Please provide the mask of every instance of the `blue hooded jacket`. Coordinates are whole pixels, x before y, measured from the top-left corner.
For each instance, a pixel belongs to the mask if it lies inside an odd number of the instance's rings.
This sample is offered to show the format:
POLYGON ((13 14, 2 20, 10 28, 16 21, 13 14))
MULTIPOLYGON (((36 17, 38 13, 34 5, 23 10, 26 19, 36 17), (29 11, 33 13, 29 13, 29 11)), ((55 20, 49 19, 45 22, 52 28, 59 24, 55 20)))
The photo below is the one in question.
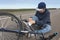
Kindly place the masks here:
POLYGON ((40 13, 38 10, 35 15, 36 16, 37 16, 39 20, 40 21, 36 21, 36 24, 39 26, 43 26, 41 25, 47 24, 51 25, 50 18, 50 13, 47 8, 44 13, 40 13))

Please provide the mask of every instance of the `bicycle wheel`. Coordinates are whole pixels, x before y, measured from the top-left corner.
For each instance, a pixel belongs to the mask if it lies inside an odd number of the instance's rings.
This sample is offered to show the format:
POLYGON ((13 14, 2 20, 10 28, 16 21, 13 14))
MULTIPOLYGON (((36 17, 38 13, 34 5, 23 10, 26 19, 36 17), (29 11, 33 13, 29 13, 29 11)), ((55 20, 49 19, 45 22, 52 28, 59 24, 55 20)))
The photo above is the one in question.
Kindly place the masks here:
MULTIPOLYGON (((4 12, 0 12, 0 29, 3 28, 9 30, 17 30, 21 31, 22 27, 21 29, 21 21, 14 15, 10 13, 4 12)), ((1 31, 0 33, 1 35, 0 36, 0 40, 20 40, 19 39, 19 36, 15 34, 17 33, 5 32, 1 31), (17 39, 17 38, 18 38, 18 39, 17 39)))

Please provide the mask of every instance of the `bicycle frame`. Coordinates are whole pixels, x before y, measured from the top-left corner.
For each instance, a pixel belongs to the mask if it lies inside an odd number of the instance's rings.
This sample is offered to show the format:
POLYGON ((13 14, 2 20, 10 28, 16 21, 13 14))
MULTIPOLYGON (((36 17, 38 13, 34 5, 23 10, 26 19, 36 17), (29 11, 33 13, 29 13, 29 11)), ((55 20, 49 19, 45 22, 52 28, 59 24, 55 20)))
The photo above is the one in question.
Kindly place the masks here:
POLYGON ((17 30, 10 30, 2 28, 0 28, 0 31, 3 32, 7 32, 18 33, 19 34, 17 40, 19 40, 20 35, 23 35, 27 33, 34 34, 38 34, 42 35, 41 40, 51 40, 53 38, 49 39, 51 38, 45 38, 43 34, 44 33, 36 33, 33 31, 23 31, 21 30, 22 28, 22 19, 20 15, 20 21, 15 15, 8 13, 10 14, 6 13, 2 13, 4 14, 0 13, 0 16, 5 15, 11 16, 15 17, 20 25, 18 26, 21 27, 21 29, 17 30))

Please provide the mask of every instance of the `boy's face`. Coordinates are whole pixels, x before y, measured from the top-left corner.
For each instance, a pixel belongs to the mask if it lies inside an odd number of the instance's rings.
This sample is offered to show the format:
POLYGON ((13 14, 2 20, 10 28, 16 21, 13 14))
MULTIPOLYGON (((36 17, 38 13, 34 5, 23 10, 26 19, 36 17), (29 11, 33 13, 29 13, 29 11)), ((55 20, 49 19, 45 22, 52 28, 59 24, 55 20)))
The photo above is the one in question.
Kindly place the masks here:
POLYGON ((45 9, 37 9, 37 11, 41 12, 39 13, 44 13, 45 11, 45 9))

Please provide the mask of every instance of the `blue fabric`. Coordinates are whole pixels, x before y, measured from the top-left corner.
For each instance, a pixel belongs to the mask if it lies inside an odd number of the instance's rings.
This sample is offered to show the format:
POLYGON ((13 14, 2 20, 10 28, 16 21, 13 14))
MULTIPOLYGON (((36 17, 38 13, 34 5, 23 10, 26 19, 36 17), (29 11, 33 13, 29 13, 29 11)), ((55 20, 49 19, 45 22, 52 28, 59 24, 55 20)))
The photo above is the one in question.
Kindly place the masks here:
MULTIPOLYGON (((50 31, 51 30, 51 26, 48 24, 45 25, 47 26, 43 29, 37 30, 35 30, 35 32, 42 33, 46 33, 50 31)), ((38 18, 35 16, 32 17, 33 20, 38 21, 38 18)))
POLYGON ((37 21, 38 21, 38 17, 34 16, 32 16, 32 20, 37 21))
POLYGON ((50 12, 46 9, 44 13, 40 13, 38 10, 35 15, 37 18, 38 16, 39 21, 36 21, 36 24, 39 26, 43 26, 41 25, 47 24, 51 25, 50 16, 50 12))
POLYGON ((38 8, 41 9, 46 8, 46 4, 44 2, 40 2, 38 5, 38 8))
POLYGON ((35 33, 39 32, 37 33, 43 33, 43 34, 48 32, 51 31, 51 26, 47 24, 46 28, 39 30, 35 30, 35 33))

